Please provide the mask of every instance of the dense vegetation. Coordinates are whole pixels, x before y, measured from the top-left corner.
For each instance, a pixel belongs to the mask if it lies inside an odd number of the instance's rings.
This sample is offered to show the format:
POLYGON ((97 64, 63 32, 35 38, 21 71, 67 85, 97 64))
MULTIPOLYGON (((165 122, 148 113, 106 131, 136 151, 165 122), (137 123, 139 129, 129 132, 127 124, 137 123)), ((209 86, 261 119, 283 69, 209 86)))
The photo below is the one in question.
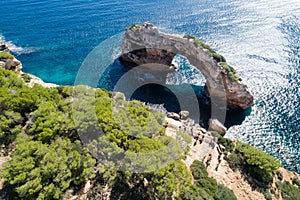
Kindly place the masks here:
POLYGON ((95 164, 95 160, 89 155, 81 145, 79 141, 72 143, 70 140, 62 138, 58 138, 50 144, 44 144, 40 141, 24 141, 20 142, 15 151, 12 160, 6 166, 6 168, 3 172, 3 176, 7 182, 8 186, 12 188, 10 195, 11 197, 25 199, 58 199, 65 193, 63 192, 72 185, 78 185, 84 183, 86 178, 93 178, 93 168, 95 164))
MULTIPOLYGON (((123 95, 111 93, 101 89, 92 89, 85 86, 46 88, 36 85, 30 89, 16 72, 0 69, 0 142, 6 151, 13 149, 12 160, 5 164, 5 169, 1 171, 1 176, 5 181, 4 189, 9 199, 60 199, 69 188, 82 188, 87 179, 94 181, 96 185, 88 194, 91 199, 101 196, 103 187, 108 186, 112 189, 112 194, 115 198, 130 199, 157 199, 170 199, 177 196, 182 192, 187 194, 195 187, 191 184, 192 176, 185 164, 179 161, 192 139, 183 133, 179 132, 176 139, 164 135, 164 116, 160 113, 153 111, 142 103, 137 101, 126 102, 123 95), (90 141, 80 139, 85 138, 83 134, 96 135, 90 141), (136 171, 146 171, 146 173, 133 173, 136 171), (85 141, 85 148, 81 142, 85 141)), ((198 186, 196 190, 207 191, 198 186)))
MULTIPOLYGON (((5 181, 4 189, 9 199, 59 199, 65 194, 66 190, 72 188, 79 192, 87 180, 92 180, 94 187, 87 193, 90 199, 100 199, 104 198, 106 187, 111 188, 111 199, 180 199, 184 200, 203 199, 230 199, 235 200, 236 198, 232 191, 209 177, 204 164, 200 161, 195 161, 191 167, 191 172, 180 159, 184 158, 184 154, 188 152, 191 138, 182 132, 178 132, 176 138, 164 136, 165 127, 164 116, 160 113, 153 111, 142 103, 137 101, 125 101, 124 95, 120 93, 113 93, 100 89, 93 89, 85 86, 46 88, 39 85, 29 88, 18 73, 6 70, 0 69, 0 144, 6 152, 13 151, 12 158, 1 172, 1 176, 5 181)), ((234 143, 230 140, 213 133, 224 147, 227 160, 232 168, 239 169, 253 177, 265 187, 272 181, 275 172, 278 178, 280 173, 276 172, 279 164, 274 158, 251 146, 240 142, 234 143)), ((293 185, 286 182, 278 182, 277 186, 281 191, 284 199, 297 199, 299 194, 299 179, 293 179, 293 185)))
POLYGON ((300 186, 300 180, 296 177, 295 176, 292 180, 292 182, 293 184, 298 186, 299 188, 300 186))
POLYGON ((262 184, 261 186, 268 186, 268 184, 272 183, 274 175, 277 174, 278 177, 283 175, 278 171, 277 171, 280 166, 280 162, 273 157, 266 153, 248 144, 243 143, 239 141, 236 142, 236 144, 231 140, 227 138, 222 137, 221 135, 216 132, 212 132, 212 136, 213 135, 218 138, 218 143, 225 147, 225 155, 227 160, 229 164, 232 169, 238 169, 248 174, 262 184))
MULTIPOLYGON (((216 132, 212 132, 212 135, 218 138, 218 143, 225 148, 224 154, 229 164, 232 169, 240 170, 243 174, 247 175, 245 177, 253 187, 258 189, 264 195, 266 200, 278 199, 279 197, 279 193, 277 193, 271 184, 272 184, 274 180, 280 180, 276 184, 277 189, 281 192, 281 195, 284 200, 300 200, 300 181, 296 176, 292 180, 292 184, 285 180, 282 173, 277 169, 281 166, 278 160, 262 151, 253 147, 253 146, 243 143, 239 141, 234 142, 227 138, 222 137, 221 135, 216 132), (274 196, 272 198, 271 192, 274 196)), ((202 173, 197 172, 197 174, 201 174, 202 173)))
POLYGON ((8 52, 4 51, 0 52, 0 59, 12 59, 15 57, 13 55, 8 52))
POLYGON ((250 176, 254 178, 262 184, 261 186, 266 186, 271 183, 272 183, 274 175, 280 166, 280 164, 278 160, 266 153, 257 149, 252 146, 238 141, 233 152, 227 157, 227 159, 229 163, 231 168, 235 169, 239 169, 246 172, 246 173, 250 174, 250 176))
POLYGON ((211 133, 213 136, 218 138, 218 143, 223 146, 225 147, 225 151, 224 154, 226 155, 234 150, 235 145, 232 140, 229 139, 222 136, 217 132, 216 131, 212 131, 211 133))
POLYGON ((282 198, 285 200, 300 200, 300 189, 298 185, 298 187, 293 185, 286 181, 282 182, 277 182, 276 185, 281 191, 282 198))
POLYGON ((200 161, 195 160, 191 166, 192 175, 193 175, 195 181, 195 185, 191 187, 193 187, 195 191, 200 191, 197 193, 189 193, 189 198, 186 198, 187 193, 183 193, 180 195, 184 198, 181 199, 212 199, 219 200, 223 199, 230 200, 235 200, 237 199, 232 190, 231 190, 227 188, 223 185, 221 184, 217 184, 216 180, 212 178, 209 177, 205 167, 203 163, 200 161))
POLYGON ((22 79, 27 83, 29 83, 32 78, 31 76, 25 73, 21 74, 22 79))
POLYGON ((68 88, 54 88, 48 89, 37 85, 32 88, 27 87, 17 73, 0 69, 0 129, 0 143, 7 150, 17 144, 16 148, 12 156, 12 160, 5 165, 5 169, 0 173, 5 181, 5 188, 8 194, 11 199, 57 199, 61 197, 66 189, 72 186, 83 184, 87 178, 93 178, 94 174, 95 159, 90 156, 79 140, 70 116, 68 103, 62 94, 68 88))

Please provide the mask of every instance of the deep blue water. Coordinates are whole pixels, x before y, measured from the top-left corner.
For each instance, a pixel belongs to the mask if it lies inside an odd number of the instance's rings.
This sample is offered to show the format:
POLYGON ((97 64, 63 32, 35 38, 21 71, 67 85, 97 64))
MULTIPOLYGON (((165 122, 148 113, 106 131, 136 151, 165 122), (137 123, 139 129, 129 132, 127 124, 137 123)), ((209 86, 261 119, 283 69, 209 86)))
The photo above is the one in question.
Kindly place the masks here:
MULTIPOLYGON (((242 124, 231 128, 227 137, 236 138, 261 148, 280 159, 286 168, 300 172, 300 74, 300 0, 218 0, 214 1, 178 0, 151 1, 141 0, 124 0, 120 1, 106 0, 74 0, 70 1, 54 0, 45 1, 37 0, 7 0, 0 5, 0 34, 3 40, 9 41, 14 52, 23 63, 23 71, 37 75, 45 81, 65 85, 73 85, 79 68, 88 54, 97 46, 108 38, 123 31, 128 25, 150 21, 166 32, 173 33, 182 33, 196 36, 210 45, 227 58, 228 63, 234 66, 255 98, 255 104, 250 115, 246 117, 242 124)), ((201 78, 195 73, 183 72, 181 77, 174 76, 170 84, 192 83, 199 86, 203 85, 201 78)), ((107 72, 111 74, 112 79, 117 78, 124 70, 119 63, 114 63, 107 72)), ((108 79, 99 85, 110 88, 110 80, 108 79)), ((105 45, 110 48, 109 44, 105 45)))

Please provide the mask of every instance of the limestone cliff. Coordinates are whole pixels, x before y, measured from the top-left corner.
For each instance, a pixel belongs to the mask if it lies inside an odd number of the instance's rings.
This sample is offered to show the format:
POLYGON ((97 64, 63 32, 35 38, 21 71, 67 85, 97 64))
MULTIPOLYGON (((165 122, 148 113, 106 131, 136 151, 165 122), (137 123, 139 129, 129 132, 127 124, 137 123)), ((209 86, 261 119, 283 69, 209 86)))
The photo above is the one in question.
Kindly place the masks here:
POLYGON ((122 53, 120 60, 126 67, 135 67, 141 65, 147 64, 147 67, 156 71, 166 72, 173 69, 170 66, 173 58, 177 53, 187 57, 190 63, 199 69, 206 79, 206 85, 211 99, 218 99, 218 102, 226 102, 227 106, 232 108, 239 107, 245 109, 251 107, 253 104, 253 97, 249 92, 246 85, 242 84, 235 74, 235 70, 225 63, 226 61, 224 57, 218 54, 209 47, 192 36, 176 35, 165 34, 161 32, 153 25, 149 23, 145 23, 144 25, 135 25, 127 28, 122 47, 122 53), (160 66, 158 70, 157 63, 160 66))

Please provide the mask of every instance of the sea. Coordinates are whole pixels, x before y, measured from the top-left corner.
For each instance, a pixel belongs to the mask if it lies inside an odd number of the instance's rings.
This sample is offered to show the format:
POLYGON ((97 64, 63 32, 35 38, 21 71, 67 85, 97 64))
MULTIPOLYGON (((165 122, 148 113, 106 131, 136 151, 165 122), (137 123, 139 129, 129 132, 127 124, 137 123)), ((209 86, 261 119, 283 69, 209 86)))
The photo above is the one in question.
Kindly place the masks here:
MULTIPOLYGON (((84 65, 86 59, 95 48, 99 48, 104 52, 114 52, 106 56, 102 69, 106 74, 96 86, 112 90, 115 82, 128 72, 117 59, 121 52, 120 43, 125 28, 133 24, 141 24, 148 21, 156 25, 162 32, 193 35, 209 45, 219 53, 226 57, 228 64, 232 65, 254 96, 255 104, 249 111, 228 111, 227 115, 226 124, 229 129, 226 137, 243 141, 263 150, 279 159, 285 168, 300 173, 300 19, 300 0, 189 0, 124 0, 120 1, 110 0, 50 0, 46 1, 38 0, 6 0, 1 2, 0 11, 0 40, 5 41, 9 44, 13 54, 23 63, 23 71, 38 76, 45 81, 61 85, 74 85, 80 68, 84 65)), ((193 84, 201 105, 205 107, 205 98, 201 96, 205 80, 201 73, 191 66, 184 57, 177 55, 174 60, 178 66, 178 74, 168 77, 168 85, 193 84)), ((167 110, 174 110, 171 94, 157 87, 153 92, 161 97, 160 102, 156 102, 152 95, 137 92, 136 98, 146 102, 162 104, 167 110)))

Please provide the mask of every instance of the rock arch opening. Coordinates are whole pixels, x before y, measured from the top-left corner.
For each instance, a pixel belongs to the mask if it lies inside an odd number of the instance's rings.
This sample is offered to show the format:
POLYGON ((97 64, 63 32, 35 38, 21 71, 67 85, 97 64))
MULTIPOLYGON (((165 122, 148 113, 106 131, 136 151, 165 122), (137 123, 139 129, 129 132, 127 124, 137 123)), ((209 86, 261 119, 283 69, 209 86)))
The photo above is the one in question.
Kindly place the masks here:
POLYGON ((172 69, 172 60, 177 53, 184 56, 189 60, 190 64, 194 66, 202 73, 206 80, 206 85, 207 91, 211 99, 215 101, 215 103, 231 108, 236 108, 247 109, 253 105, 253 97, 247 89, 246 85, 242 84, 241 80, 235 75, 235 70, 227 64, 225 58, 217 53, 208 46, 191 36, 165 34, 161 32, 153 25, 149 23, 145 23, 144 25, 135 25, 127 28, 124 38, 120 60, 122 64, 128 67, 134 67, 144 65, 146 70, 149 70, 158 75, 164 78, 172 69), (154 65, 152 64, 160 64, 160 66, 154 65))

